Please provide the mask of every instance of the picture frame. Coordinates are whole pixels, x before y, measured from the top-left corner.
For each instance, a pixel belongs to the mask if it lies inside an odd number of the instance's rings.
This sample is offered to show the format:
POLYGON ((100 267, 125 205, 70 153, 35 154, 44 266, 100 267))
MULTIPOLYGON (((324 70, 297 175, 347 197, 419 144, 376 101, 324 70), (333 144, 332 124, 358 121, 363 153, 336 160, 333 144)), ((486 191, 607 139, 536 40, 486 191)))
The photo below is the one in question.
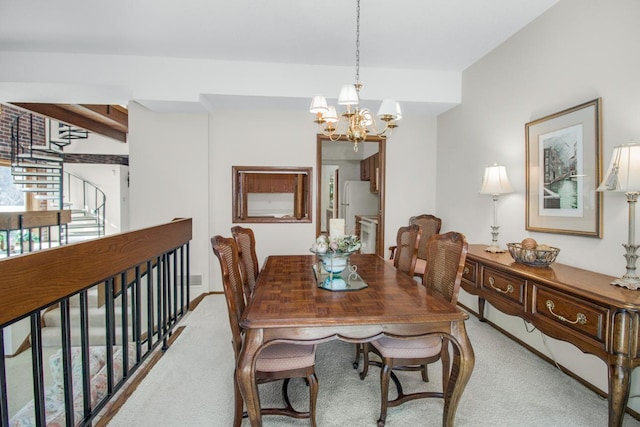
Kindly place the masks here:
POLYGON ((602 194, 596 190, 602 179, 601 97, 530 122, 525 124, 526 151, 526 229, 530 231, 565 234, 602 238, 602 194))

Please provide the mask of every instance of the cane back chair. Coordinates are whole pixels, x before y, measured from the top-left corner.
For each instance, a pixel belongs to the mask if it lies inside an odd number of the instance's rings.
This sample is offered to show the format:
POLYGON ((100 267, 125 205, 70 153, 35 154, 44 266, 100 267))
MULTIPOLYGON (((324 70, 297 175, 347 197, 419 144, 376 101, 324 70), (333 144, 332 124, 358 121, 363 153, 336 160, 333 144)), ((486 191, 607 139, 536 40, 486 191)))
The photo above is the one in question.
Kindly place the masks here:
POLYGON ((236 243, 239 255, 241 272, 245 289, 245 294, 248 299, 251 295, 259 274, 259 269, 256 251, 255 237, 252 229, 239 226, 235 226, 231 228, 232 235, 236 243))
MULTIPOLYGON (((393 259, 394 266, 399 270, 413 277, 417 259, 418 249, 418 245, 421 238, 422 231, 421 226, 415 224, 398 228, 395 250, 395 256, 393 259)), ((353 368, 357 369, 359 364, 360 356, 364 354, 364 361, 368 364, 368 353, 370 350, 370 345, 367 343, 357 343, 355 358, 353 362, 353 368)))
MULTIPOLYGON (((381 386, 381 409, 378 426, 384 426, 388 407, 394 407, 411 400, 430 397, 443 398, 450 371, 450 360, 447 339, 441 336, 429 336, 421 338, 403 339, 398 338, 384 337, 371 343, 371 350, 381 358, 381 363, 373 361, 364 364, 362 379, 366 374, 369 364, 381 366, 380 382, 381 386), (428 380, 426 365, 442 360, 442 376, 443 392, 420 392, 404 394, 401 383, 392 370, 418 370, 422 372, 424 382, 428 380), (397 387, 397 397, 390 401, 388 399, 390 378, 397 387)), ((427 245, 427 265, 423 280, 423 285, 453 304, 457 302, 468 246, 465 236, 455 232, 433 235, 427 245)))
MULTIPOLYGON (((308 418, 311 422, 311 426, 315 426, 315 412, 318 390, 318 384, 315 372, 315 345, 303 345, 281 343, 268 346, 262 350, 256 363, 256 383, 262 383, 284 379, 282 394, 285 406, 281 408, 262 408, 260 412, 264 415, 283 415, 295 418, 308 418), (290 378, 305 378, 309 386, 309 412, 297 412, 292 406, 288 396, 287 388, 290 378)), ((242 346, 244 334, 239 322, 246 305, 243 282, 239 267, 238 251, 234 239, 215 235, 211 240, 212 248, 220 263, 222 274, 223 283, 232 335, 232 342, 236 363, 239 357, 242 346)), ((235 400, 234 417, 234 427, 240 427, 243 416, 243 400, 237 382, 234 369, 234 396, 235 400)))

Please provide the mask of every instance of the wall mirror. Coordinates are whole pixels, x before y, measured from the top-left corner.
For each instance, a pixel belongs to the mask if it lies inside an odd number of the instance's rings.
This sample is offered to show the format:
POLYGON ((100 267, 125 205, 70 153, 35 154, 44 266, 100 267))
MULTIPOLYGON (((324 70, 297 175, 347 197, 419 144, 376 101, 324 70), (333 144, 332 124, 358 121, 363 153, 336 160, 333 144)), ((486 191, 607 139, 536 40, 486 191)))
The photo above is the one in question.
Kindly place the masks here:
POLYGON ((311 193, 310 189, 312 168, 304 167, 270 167, 232 166, 232 190, 233 198, 232 219, 233 223, 306 223, 311 222, 311 193))
POLYGON ((358 152, 354 151, 353 144, 345 139, 333 142, 320 133, 317 137, 317 162, 316 166, 317 184, 316 219, 316 235, 328 232, 330 218, 345 218, 345 233, 358 235, 365 245, 363 252, 377 254, 384 257, 385 163, 386 138, 368 137, 364 143, 358 144, 358 152))

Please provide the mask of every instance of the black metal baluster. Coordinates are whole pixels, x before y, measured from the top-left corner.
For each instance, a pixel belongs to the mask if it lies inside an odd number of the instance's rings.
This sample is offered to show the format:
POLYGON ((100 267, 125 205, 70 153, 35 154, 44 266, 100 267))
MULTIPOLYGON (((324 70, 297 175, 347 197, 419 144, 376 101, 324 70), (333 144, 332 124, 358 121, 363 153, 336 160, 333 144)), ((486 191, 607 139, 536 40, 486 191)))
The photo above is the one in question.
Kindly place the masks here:
POLYGON ((65 417, 67 427, 73 427, 75 423, 74 420, 73 388, 71 370, 72 372, 71 337, 71 326, 69 306, 69 299, 67 298, 60 301, 61 334, 62 344, 63 381, 64 387, 64 395, 65 417))
POLYGON ((173 309, 172 324, 175 325, 178 320, 178 262, 177 251, 175 250, 171 252, 173 260, 173 277, 172 281, 171 290, 173 294, 173 309))
POLYGON ((127 279, 127 271, 121 273, 121 289, 120 293, 121 297, 121 312, 122 346, 122 357, 123 367, 122 371, 125 378, 128 371, 128 344, 129 340, 128 333, 128 326, 129 322, 128 315, 128 291, 129 289, 127 279))
POLYGON ((162 283, 163 259, 161 255, 157 259, 156 283, 157 291, 157 299, 156 303, 157 317, 157 327, 158 341, 161 341, 163 338, 163 315, 162 311, 163 301, 164 295, 162 291, 162 283))
POLYGON ((168 342, 167 338, 169 329, 168 327, 169 321, 168 319, 169 315, 169 295, 168 288, 169 262, 168 255, 166 252, 163 256, 163 269, 162 282, 163 302, 162 306, 163 318, 162 322, 163 328, 163 335, 162 333, 163 341, 163 350, 168 349, 168 342))
POLYGON ((30 315, 31 337, 32 372, 33 378, 34 402, 36 425, 41 426, 46 425, 45 401, 44 396, 43 360, 42 352, 41 313, 38 311, 30 315))
POLYGON ((147 263, 147 329, 147 349, 150 353, 153 347, 154 327, 154 299, 153 276, 152 263, 150 259, 147 263))
POLYGON ((115 323, 114 300, 114 278, 111 277, 105 281, 106 325, 106 350, 107 392, 109 395, 112 393, 114 381, 113 376, 113 347, 115 339, 115 323))
POLYGON ((7 382, 6 371, 4 345, 4 328, 0 328, 0 427, 9 427, 8 393, 7 395, 7 382))
POLYGON ((88 303, 87 290, 82 290, 79 295, 80 301, 80 324, 81 344, 82 366, 82 382, 83 398, 84 420, 90 415, 92 410, 91 403, 91 386, 89 354, 89 333, 88 310, 88 303))
POLYGON ((187 241, 186 245, 186 273, 185 275, 187 279, 186 288, 186 292, 187 310, 189 309, 190 299, 190 245, 187 241))
POLYGON ((142 304, 141 297, 141 279, 140 266, 138 265, 135 269, 135 286, 132 288, 134 293, 132 312, 134 319, 134 330, 133 332, 136 345, 136 363, 140 362, 142 353, 141 344, 141 305, 142 304))

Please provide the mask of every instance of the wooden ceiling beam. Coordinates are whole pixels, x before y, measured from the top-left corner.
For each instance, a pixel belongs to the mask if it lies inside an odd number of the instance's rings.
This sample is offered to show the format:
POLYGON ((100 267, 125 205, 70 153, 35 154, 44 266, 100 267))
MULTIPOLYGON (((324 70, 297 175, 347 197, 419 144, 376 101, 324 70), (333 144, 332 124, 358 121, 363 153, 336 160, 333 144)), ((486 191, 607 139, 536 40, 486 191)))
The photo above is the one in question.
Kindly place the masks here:
POLYGON ((128 129, 128 116, 126 119, 122 116, 126 114, 126 110, 112 106, 100 105, 75 105, 55 104, 33 103, 11 103, 17 107, 34 112, 70 125, 79 127, 98 134, 126 143, 126 137, 128 129))

